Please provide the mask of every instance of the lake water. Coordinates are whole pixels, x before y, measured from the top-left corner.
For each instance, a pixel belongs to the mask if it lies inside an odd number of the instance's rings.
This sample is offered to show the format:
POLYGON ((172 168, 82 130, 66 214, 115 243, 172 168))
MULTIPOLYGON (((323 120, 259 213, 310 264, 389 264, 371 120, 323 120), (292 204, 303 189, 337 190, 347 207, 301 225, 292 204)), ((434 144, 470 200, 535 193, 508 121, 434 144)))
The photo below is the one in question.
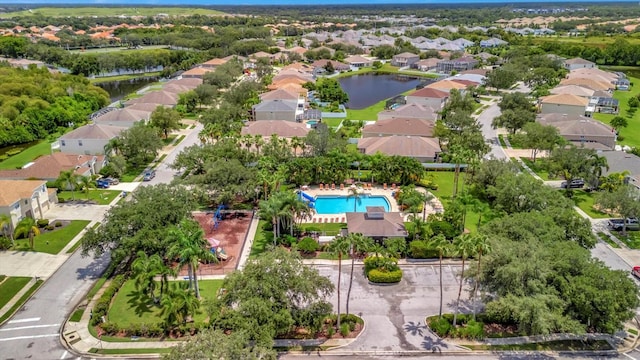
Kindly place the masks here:
POLYGON ((424 79, 393 74, 363 74, 342 78, 338 80, 343 90, 348 93, 350 101, 345 106, 351 109, 362 109, 370 106, 378 102, 395 96, 410 89, 415 89, 424 79))
POLYGON ((140 77, 127 80, 112 81, 96 83, 94 84, 102 88, 108 92, 112 103, 116 101, 120 100, 126 96, 141 89, 150 84, 158 81, 159 77, 155 76, 148 77, 140 77))

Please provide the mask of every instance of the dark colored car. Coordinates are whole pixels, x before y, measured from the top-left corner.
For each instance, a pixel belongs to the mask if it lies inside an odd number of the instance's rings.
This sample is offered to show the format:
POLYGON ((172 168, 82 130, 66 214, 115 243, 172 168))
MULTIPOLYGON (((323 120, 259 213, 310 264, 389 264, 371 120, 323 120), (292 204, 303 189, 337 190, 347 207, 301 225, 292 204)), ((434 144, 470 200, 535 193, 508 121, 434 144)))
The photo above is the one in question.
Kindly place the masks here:
POLYGON ((119 184, 119 179, 115 178, 111 178, 110 177, 102 179, 106 181, 111 185, 115 185, 119 184))
POLYGON ((110 185, 108 181, 104 179, 98 179, 96 182, 96 187, 98 188, 105 189, 110 187, 110 185))
MULTIPOLYGON (((615 218, 613 219, 609 219, 608 223, 608 227, 612 230, 618 231, 622 231, 625 225, 624 223, 624 219, 620 218, 615 218)), ((626 221, 626 230, 635 231, 640 230, 640 223, 637 218, 628 218, 626 221)))
POLYGON ((154 178, 156 174, 155 170, 146 170, 144 173, 143 177, 143 181, 149 181, 154 178))
MULTIPOLYGON (((585 184, 584 180, 582 179, 575 179, 571 181, 569 185, 569 188, 575 189, 576 188, 583 188, 585 184)), ((567 188, 567 183, 568 182, 564 181, 560 184, 561 188, 567 188)))

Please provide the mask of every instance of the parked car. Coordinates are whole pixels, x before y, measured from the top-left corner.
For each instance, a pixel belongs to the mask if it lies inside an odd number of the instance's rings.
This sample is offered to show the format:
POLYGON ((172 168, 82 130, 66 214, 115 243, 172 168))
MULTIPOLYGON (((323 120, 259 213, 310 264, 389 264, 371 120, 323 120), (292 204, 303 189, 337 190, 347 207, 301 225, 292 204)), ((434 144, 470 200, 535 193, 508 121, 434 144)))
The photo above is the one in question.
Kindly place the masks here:
POLYGON ((110 185, 108 181, 104 179, 98 179, 96 182, 96 186, 97 188, 106 189, 110 187, 110 185))
POLYGON ((640 279, 640 266, 634 266, 632 269, 632 275, 639 279, 640 279))
POLYGON ((115 178, 108 177, 103 179, 108 182, 111 185, 115 185, 119 184, 119 179, 115 178))
MULTIPOLYGON (((624 219, 620 218, 615 218, 613 219, 609 219, 608 223, 608 227, 612 230, 618 231, 622 231, 625 225, 624 223, 624 219)), ((640 221, 636 218, 627 218, 626 223, 626 230, 636 231, 640 229, 640 221)))
MULTIPOLYGON (((575 179, 570 182, 569 188, 575 189, 576 188, 583 188, 585 184, 585 183, 583 179, 575 179)), ((561 188, 567 188, 567 183, 568 182, 564 181, 560 184, 561 188)))
POLYGON ((144 173, 143 177, 143 181, 149 181, 154 178, 156 174, 155 170, 146 170, 144 173))

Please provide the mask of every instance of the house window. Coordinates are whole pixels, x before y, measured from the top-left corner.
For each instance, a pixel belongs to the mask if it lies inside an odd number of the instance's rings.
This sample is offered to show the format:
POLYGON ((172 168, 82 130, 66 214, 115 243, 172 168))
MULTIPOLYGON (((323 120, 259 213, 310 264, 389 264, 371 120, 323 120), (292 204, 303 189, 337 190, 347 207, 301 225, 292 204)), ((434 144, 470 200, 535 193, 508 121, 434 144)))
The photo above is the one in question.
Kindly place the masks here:
POLYGON ((65 140, 61 140, 61 146, 66 146, 66 144, 65 140))
POLYGON ((78 144, 79 146, 83 146, 82 140, 78 140, 78 144))
POLYGON ((28 204, 28 200, 24 199, 26 200, 24 202, 26 206, 28 204))
POLYGON ((14 210, 18 210, 20 209, 20 205, 19 202, 16 202, 14 206, 13 205, 14 210))

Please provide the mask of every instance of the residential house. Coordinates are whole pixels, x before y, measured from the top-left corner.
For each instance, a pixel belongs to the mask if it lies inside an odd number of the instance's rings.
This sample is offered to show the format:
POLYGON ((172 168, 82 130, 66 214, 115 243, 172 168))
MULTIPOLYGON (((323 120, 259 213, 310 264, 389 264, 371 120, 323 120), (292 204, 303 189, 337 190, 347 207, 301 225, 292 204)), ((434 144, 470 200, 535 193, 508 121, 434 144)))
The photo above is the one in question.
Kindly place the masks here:
POLYGON ((280 88, 282 88, 284 85, 291 84, 297 85, 301 87, 306 83, 309 81, 297 76, 287 75, 285 76, 281 76, 276 79, 273 80, 271 84, 267 87, 270 90, 274 90, 280 88))
POLYGON ((410 118, 390 118, 379 120, 362 128, 362 138, 383 137, 397 135, 411 136, 432 137, 433 135, 435 122, 431 120, 410 118))
POLYGON ((350 56, 344 59, 344 63, 348 64, 350 66, 355 68, 368 67, 372 66, 373 61, 362 56, 358 55, 353 55, 355 56, 350 56))
MULTIPOLYGON (((148 111, 136 109, 129 107, 119 109, 114 109, 98 116, 92 120, 97 124, 128 128, 132 127, 135 123, 140 122, 147 123, 150 119, 152 111, 148 111)), ((135 104, 136 107, 142 104, 146 104, 147 109, 150 108, 156 109, 158 105, 157 104, 143 103, 135 104)))
POLYGON ((348 233, 358 233, 371 238, 378 243, 382 243, 385 239, 392 238, 400 238, 404 239, 407 235, 403 219, 400 213, 396 212, 385 212, 383 207, 370 206, 366 208, 366 212, 347 212, 346 215, 348 233))
POLYGON ((586 106, 588 105, 589 99, 583 97, 567 94, 559 94, 557 95, 551 95, 543 97, 539 99, 539 106, 540 112, 544 114, 555 113, 574 115, 585 115, 586 106))
POLYGON ((296 101, 300 98, 299 94, 293 91, 285 89, 277 89, 264 93, 260 94, 259 97, 261 101, 272 100, 296 100, 296 101))
POLYGON ((323 73, 326 71, 326 67, 330 64, 333 66, 334 70, 340 72, 351 70, 351 66, 341 62, 333 60, 321 59, 315 61, 311 64, 314 68, 314 74, 323 73))
POLYGON ((165 83, 164 86, 173 85, 178 85, 187 87, 191 89, 195 89, 196 88, 203 83, 202 79, 194 78, 181 78, 177 79, 171 80, 165 83))
POLYGON ((378 120, 381 120, 393 118, 402 118, 419 119, 430 120, 435 122, 438 117, 437 109, 419 104, 414 103, 412 104, 406 104, 398 107, 392 110, 386 110, 382 111, 377 114, 378 120))
POLYGON ((442 60, 437 63, 436 70, 439 73, 445 73, 447 74, 453 72, 453 71, 460 72, 473 69, 478 66, 478 61, 472 57, 468 56, 460 58, 451 60, 442 60))
POLYGON ((578 146, 582 146, 598 150, 613 150, 615 146, 617 136, 615 130, 611 127, 591 118, 579 115, 556 113, 550 113, 548 114, 541 114, 537 117, 537 121, 544 125, 551 125, 557 128, 562 137, 578 146))
POLYGON ((215 58, 202 63, 202 67, 205 68, 212 69, 212 70, 216 68, 221 65, 225 64, 228 60, 217 58, 215 58))
POLYGON ((570 71, 583 68, 596 68, 596 64, 590 61, 580 58, 571 58, 573 59, 568 59, 563 62, 564 68, 570 71))
POLYGON ((560 81, 560 85, 577 85, 587 87, 594 90, 611 91, 615 89, 616 85, 609 82, 592 79, 586 78, 574 78, 572 79, 563 79, 560 81))
POLYGON ((127 129, 126 127, 114 126, 92 123, 80 127, 59 137, 58 141, 60 145, 60 151, 64 153, 92 155, 100 155, 104 154, 104 148, 110 140, 118 136, 122 131, 127 129))
POLYGON ((391 61, 391 65, 393 66, 400 67, 409 67, 420 60, 420 56, 409 52, 405 52, 397 55, 394 55, 391 61))
POLYGON ((603 169, 604 176, 614 173, 629 172, 629 183, 639 189, 640 189, 640 157, 633 154, 622 151, 606 151, 599 154, 599 155, 607 159, 608 168, 603 169))
POLYGON ((420 60, 412 65, 412 67, 421 71, 428 71, 436 69, 437 65, 437 63, 441 61, 440 59, 436 58, 427 58, 429 59, 424 59, 420 60))
POLYGON ((616 84, 616 89, 618 90, 625 91, 630 90, 631 84, 629 79, 625 78, 618 78, 614 83, 615 86, 616 84))
POLYGON ((595 80, 614 84, 618 80, 620 76, 618 74, 601 70, 597 68, 581 68, 570 71, 566 77, 568 79, 583 78, 595 80))
POLYGON ((497 38, 492 37, 492 38, 484 40, 481 40, 479 44, 481 48, 487 48, 503 46, 508 45, 508 42, 497 38))
POLYGON ((156 91, 149 92, 142 96, 128 101, 126 105, 141 103, 148 103, 173 107, 177 104, 179 97, 176 93, 160 90, 156 91))
POLYGON ((272 120, 297 121, 297 115, 301 115, 304 111, 304 109, 299 107, 298 101, 294 100, 282 100, 277 99, 273 100, 267 100, 253 106, 252 111, 254 120, 257 121, 272 120))
POLYGON ((362 154, 373 155, 380 153, 391 156, 395 155, 415 158, 417 160, 423 163, 428 162, 435 162, 438 156, 441 151, 438 139, 427 137, 393 135, 384 137, 374 137, 362 138, 358 140, 357 148, 362 154))
POLYGON ((23 218, 28 217, 36 219, 44 219, 44 211, 50 209, 52 203, 57 203, 57 198, 56 189, 48 189, 44 180, 0 180, 0 214, 8 215, 11 220, 10 230, 14 231, 17 225, 23 218))
POLYGON ((469 86, 469 84, 462 81, 453 80, 449 80, 445 79, 446 80, 441 80, 430 84, 426 86, 426 88, 437 89, 435 90, 445 91, 450 93, 453 88, 463 93, 469 86))
POLYGON ((436 88, 425 87, 411 93, 406 96, 406 104, 418 104, 429 107, 437 109, 442 109, 446 103, 449 97, 449 92, 436 89, 436 88))
POLYGON ((258 121, 250 122, 240 130, 242 135, 259 135, 265 137, 269 137, 273 135, 276 135, 281 138, 291 138, 295 137, 302 138, 306 136, 311 129, 304 124, 296 122, 276 120, 266 120, 262 121, 258 121))
POLYGON ((181 76, 184 78, 190 78, 203 79, 205 74, 214 70, 210 68, 200 67, 195 67, 182 73, 181 76))
POLYGON ((82 176, 88 176, 97 175, 102 167, 106 164, 104 155, 81 155, 56 152, 50 155, 45 155, 24 166, 20 169, 4 170, 0 170, 0 179, 39 179, 47 181, 52 181, 57 179, 62 171, 75 170, 75 174, 82 176))
POLYGON ((550 90, 550 94, 558 95, 561 94, 567 94, 574 95, 587 98, 591 98, 596 91, 587 87, 576 85, 560 85, 550 90))

